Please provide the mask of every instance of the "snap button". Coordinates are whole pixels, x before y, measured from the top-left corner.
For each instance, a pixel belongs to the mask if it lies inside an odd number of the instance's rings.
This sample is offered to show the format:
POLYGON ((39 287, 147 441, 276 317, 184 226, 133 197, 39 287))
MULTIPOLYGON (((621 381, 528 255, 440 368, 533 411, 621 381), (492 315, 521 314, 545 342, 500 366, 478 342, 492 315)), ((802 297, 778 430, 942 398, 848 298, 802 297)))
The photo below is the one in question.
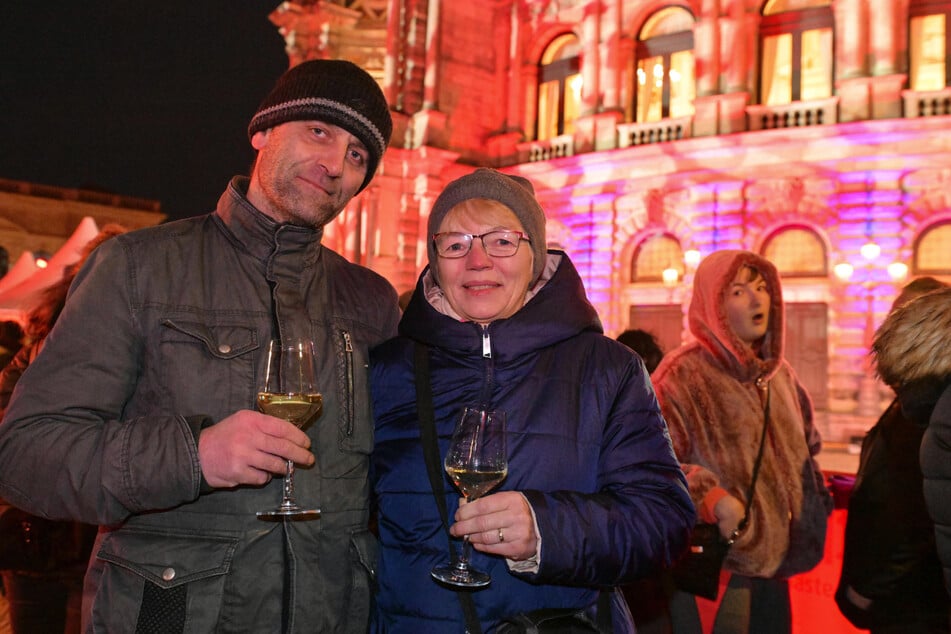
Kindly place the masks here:
POLYGON ((170 581, 174 579, 176 575, 176 570, 170 567, 165 569, 162 573, 162 578, 166 581, 170 581))
POLYGON ((223 354, 225 354, 230 353, 232 349, 230 345, 226 344, 220 344, 218 347, 218 351, 223 354))

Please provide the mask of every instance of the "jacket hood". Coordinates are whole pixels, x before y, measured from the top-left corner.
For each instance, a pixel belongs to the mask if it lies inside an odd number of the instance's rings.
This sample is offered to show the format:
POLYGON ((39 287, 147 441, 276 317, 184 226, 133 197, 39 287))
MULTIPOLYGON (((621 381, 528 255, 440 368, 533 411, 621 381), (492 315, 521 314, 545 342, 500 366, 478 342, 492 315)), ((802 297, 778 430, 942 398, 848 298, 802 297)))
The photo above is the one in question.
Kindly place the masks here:
POLYGON ((951 287, 928 293, 916 298, 888 315, 876 333, 872 347, 872 351, 877 373, 887 385, 897 390, 910 383, 926 381, 945 382, 951 375, 951 356, 945 353, 951 346, 951 287))
MULTIPOLYGON (((533 288, 525 305, 510 317, 492 322, 486 330, 493 343, 492 354, 497 360, 504 361, 553 344, 585 331, 604 333, 596 311, 587 298, 581 278, 567 255, 559 251, 549 250, 547 256, 548 261, 540 283, 533 288)), ((461 321, 437 309, 427 297, 426 288, 430 273, 428 265, 420 275, 417 285, 399 326, 399 334, 432 346, 456 351, 461 355, 481 354, 483 328, 475 322, 461 321)))
POLYGON ((722 250, 709 254, 698 266, 694 279, 692 300, 688 312, 689 329, 698 342, 725 366, 732 369, 737 375, 752 378, 771 378, 782 362, 784 350, 784 313, 780 277, 774 265, 764 258, 752 252, 739 250, 722 250), (759 357, 740 340, 730 327, 724 308, 724 297, 737 272, 744 266, 752 267, 760 273, 768 285, 770 296, 769 322, 766 335, 759 347, 759 357))

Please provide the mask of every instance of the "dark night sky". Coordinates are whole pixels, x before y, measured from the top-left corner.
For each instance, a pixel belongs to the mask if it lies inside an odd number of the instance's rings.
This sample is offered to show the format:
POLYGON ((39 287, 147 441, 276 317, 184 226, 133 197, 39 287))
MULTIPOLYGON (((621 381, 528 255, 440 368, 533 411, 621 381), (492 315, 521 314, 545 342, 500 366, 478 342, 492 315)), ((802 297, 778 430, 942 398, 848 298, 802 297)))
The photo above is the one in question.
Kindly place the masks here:
POLYGON ((0 177, 66 187, 87 188, 158 200, 171 219, 210 212, 232 174, 246 173, 253 156, 244 130, 257 105, 288 63, 283 40, 267 16, 281 0, 3 0, 0 9, 0 177))

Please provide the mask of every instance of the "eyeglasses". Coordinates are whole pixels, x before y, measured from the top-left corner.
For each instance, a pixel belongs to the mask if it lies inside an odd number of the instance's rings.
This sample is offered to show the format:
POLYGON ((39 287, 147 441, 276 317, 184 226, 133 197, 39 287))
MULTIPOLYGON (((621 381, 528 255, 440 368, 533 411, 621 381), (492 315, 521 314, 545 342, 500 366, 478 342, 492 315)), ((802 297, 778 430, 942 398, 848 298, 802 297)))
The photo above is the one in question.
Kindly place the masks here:
POLYGON ((523 232, 517 231, 500 230, 478 235, 454 232, 445 232, 433 234, 433 240, 437 254, 441 257, 448 258, 460 258, 465 256, 470 252, 474 238, 480 239, 486 254, 492 257, 510 257, 516 254, 521 241, 531 242, 523 232))

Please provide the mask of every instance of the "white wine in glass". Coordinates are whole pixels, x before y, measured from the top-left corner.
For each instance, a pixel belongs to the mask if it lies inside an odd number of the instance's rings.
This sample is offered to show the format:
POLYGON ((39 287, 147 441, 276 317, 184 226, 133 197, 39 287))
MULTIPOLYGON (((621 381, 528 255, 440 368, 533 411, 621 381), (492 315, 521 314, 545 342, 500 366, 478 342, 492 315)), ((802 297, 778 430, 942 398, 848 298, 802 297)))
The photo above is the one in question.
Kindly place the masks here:
MULTIPOLYGON (((295 339, 285 342, 273 340, 269 344, 264 384, 257 396, 257 407, 263 413, 288 421, 300 428, 322 415, 322 396, 316 385, 316 356, 313 341, 304 339, 295 339)), ((307 509, 299 505, 294 498, 294 462, 289 460, 283 482, 283 497, 279 506, 271 510, 257 512, 258 518, 271 519, 287 518, 306 519, 319 515, 319 509, 307 509)))
MULTIPOLYGON (((508 468, 505 433, 505 412, 500 410, 492 411, 476 407, 466 407, 463 412, 454 430, 450 446, 444 461, 444 468, 467 502, 477 499, 493 489, 506 477, 508 468)), ((461 553, 455 561, 435 567, 430 573, 437 580, 450 586, 477 588, 488 585, 491 579, 489 574, 472 568, 469 563, 471 546, 467 534, 463 539, 461 553)))

